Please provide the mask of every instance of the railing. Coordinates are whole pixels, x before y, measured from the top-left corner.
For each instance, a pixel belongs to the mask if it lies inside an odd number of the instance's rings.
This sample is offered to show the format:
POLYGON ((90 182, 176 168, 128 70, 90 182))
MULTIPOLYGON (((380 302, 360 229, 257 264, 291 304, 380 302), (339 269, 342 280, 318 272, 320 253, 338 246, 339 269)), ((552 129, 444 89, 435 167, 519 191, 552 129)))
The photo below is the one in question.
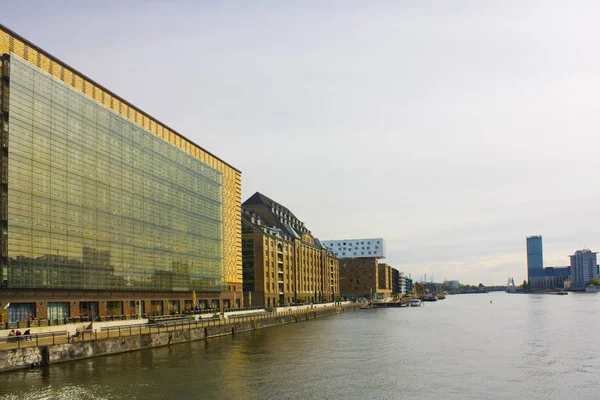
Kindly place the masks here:
POLYGON ((231 316, 227 319, 219 318, 202 319, 197 321, 192 319, 164 321, 150 324, 137 324, 78 331, 74 334, 65 331, 57 332, 39 333, 23 336, 25 335, 0 338, 0 350, 5 349, 42 346, 71 343, 77 343, 109 338, 132 336, 146 334, 203 328, 207 327, 230 326, 241 323, 259 321, 272 318, 281 318, 293 316, 297 318, 315 318, 326 311, 356 308, 357 304, 347 304, 315 309, 307 308, 303 310, 288 310, 281 312, 269 312, 231 316))
POLYGON ((28 335, 12 336, 0 338, 0 349, 28 347, 36 347, 41 345, 45 345, 67 343, 69 338, 69 332, 63 331, 61 332, 55 332, 41 333, 28 335))
POLYGON ((265 307, 261 306, 247 306, 245 307, 231 308, 227 308, 223 311, 225 312, 244 311, 249 311, 253 310, 262 309, 265 307))
MULTIPOLYGON (((150 313, 146 313, 142 314, 131 314, 115 315, 95 316, 93 319, 92 316, 69 317, 57 319, 41 319, 25 320, 10 322, 4 322, 0 323, 0 330, 5 329, 12 329, 31 328, 64 325, 71 323, 92 322, 101 322, 125 320, 130 320, 146 318, 167 317, 173 315, 161 315, 150 313)), ((186 310, 181 314, 175 314, 178 315, 200 314, 211 313, 219 313, 218 309, 209 308, 211 309, 186 310)), ((235 311, 247 309, 248 308, 240 308, 235 311)))
POLYGON ((92 316, 69 317, 57 319, 42 319, 24 320, 12 322, 8 322, 0 323, 0 329, 7 329, 30 328, 63 325, 70 323, 91 322, 99 322, 147 318, 147 314, 140 315, 136 314, 130 314, 128 315, 117 315, 95 316, 92 320, 92 316))

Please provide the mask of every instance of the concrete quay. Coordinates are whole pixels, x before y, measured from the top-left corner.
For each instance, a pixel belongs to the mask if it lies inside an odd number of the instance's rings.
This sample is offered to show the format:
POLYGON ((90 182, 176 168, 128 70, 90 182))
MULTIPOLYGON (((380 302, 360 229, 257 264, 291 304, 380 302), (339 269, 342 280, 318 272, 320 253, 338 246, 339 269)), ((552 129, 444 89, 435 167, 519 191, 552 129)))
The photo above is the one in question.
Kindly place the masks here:
POLYGON ((228 320, 208 321, 189 321, 167 326, 142 326, 119 329, 120 330, 86 332, 78 338, 69 340, 67 336, 48 338, 38 341, 22 341, 19 348, 0 349, 0 372, 72 361, 95 357, 145 349, 198 340, 202 340, 285 324, 299 322, 347 311, 358 309, 360 305, 353 303, 335 306, 315 308, 305 307, 300 309, 288 310, 236 318, 235 321, 228 320))

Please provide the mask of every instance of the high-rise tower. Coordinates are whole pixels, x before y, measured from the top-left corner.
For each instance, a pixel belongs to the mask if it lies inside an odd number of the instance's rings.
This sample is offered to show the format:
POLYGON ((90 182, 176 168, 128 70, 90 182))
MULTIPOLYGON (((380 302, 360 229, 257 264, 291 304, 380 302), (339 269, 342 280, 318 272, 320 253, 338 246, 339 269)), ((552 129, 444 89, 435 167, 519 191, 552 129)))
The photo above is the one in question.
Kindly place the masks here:
POLYGON ((544 275, 543 264, 543 258, 542 235, 537 235, 535 236, 530 236, 526 238, 527 250, 527 271, 528 281, 532 278, 540 277, 544 275))
POLYGON ((570 256, 571 273, 572 289, 577 290, 584 290, 590 279, 597 279, 599 275, 597 261, 597 253, 587 249, 577 250, 574 255, 570 256))

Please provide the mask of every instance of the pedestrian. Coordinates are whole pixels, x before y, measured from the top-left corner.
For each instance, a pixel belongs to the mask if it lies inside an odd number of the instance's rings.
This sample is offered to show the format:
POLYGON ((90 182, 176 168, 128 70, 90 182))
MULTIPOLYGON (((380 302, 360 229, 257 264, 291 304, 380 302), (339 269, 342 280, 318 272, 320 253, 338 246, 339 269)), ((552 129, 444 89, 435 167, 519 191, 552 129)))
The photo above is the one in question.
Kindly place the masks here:
POLYGON ((17 341, 23 340, 22 339, 22 334, 20 330, 17 330, 16 333, 16 337, 17 341))
POLYGON ((25 340, 27 341, 32 340, 31 337, 30 329, 27 329, 24 333, 23 335, 25 340))
POLYGON ((75 339, 81 336, 81 330, 78 328, 75 333, 71 337, 71 341, 74 342, 75 342, 75 339))

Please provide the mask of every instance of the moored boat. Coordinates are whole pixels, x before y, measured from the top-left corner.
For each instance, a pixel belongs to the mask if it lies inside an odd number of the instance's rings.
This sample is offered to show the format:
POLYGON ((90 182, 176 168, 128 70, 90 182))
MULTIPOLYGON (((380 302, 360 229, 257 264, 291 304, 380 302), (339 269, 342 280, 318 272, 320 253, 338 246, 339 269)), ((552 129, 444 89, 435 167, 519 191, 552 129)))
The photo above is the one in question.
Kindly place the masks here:
POLYGON ((417 307, 422 306, 422 303, 420 299, 411 299, 410 303, 410 307, 417 307))

